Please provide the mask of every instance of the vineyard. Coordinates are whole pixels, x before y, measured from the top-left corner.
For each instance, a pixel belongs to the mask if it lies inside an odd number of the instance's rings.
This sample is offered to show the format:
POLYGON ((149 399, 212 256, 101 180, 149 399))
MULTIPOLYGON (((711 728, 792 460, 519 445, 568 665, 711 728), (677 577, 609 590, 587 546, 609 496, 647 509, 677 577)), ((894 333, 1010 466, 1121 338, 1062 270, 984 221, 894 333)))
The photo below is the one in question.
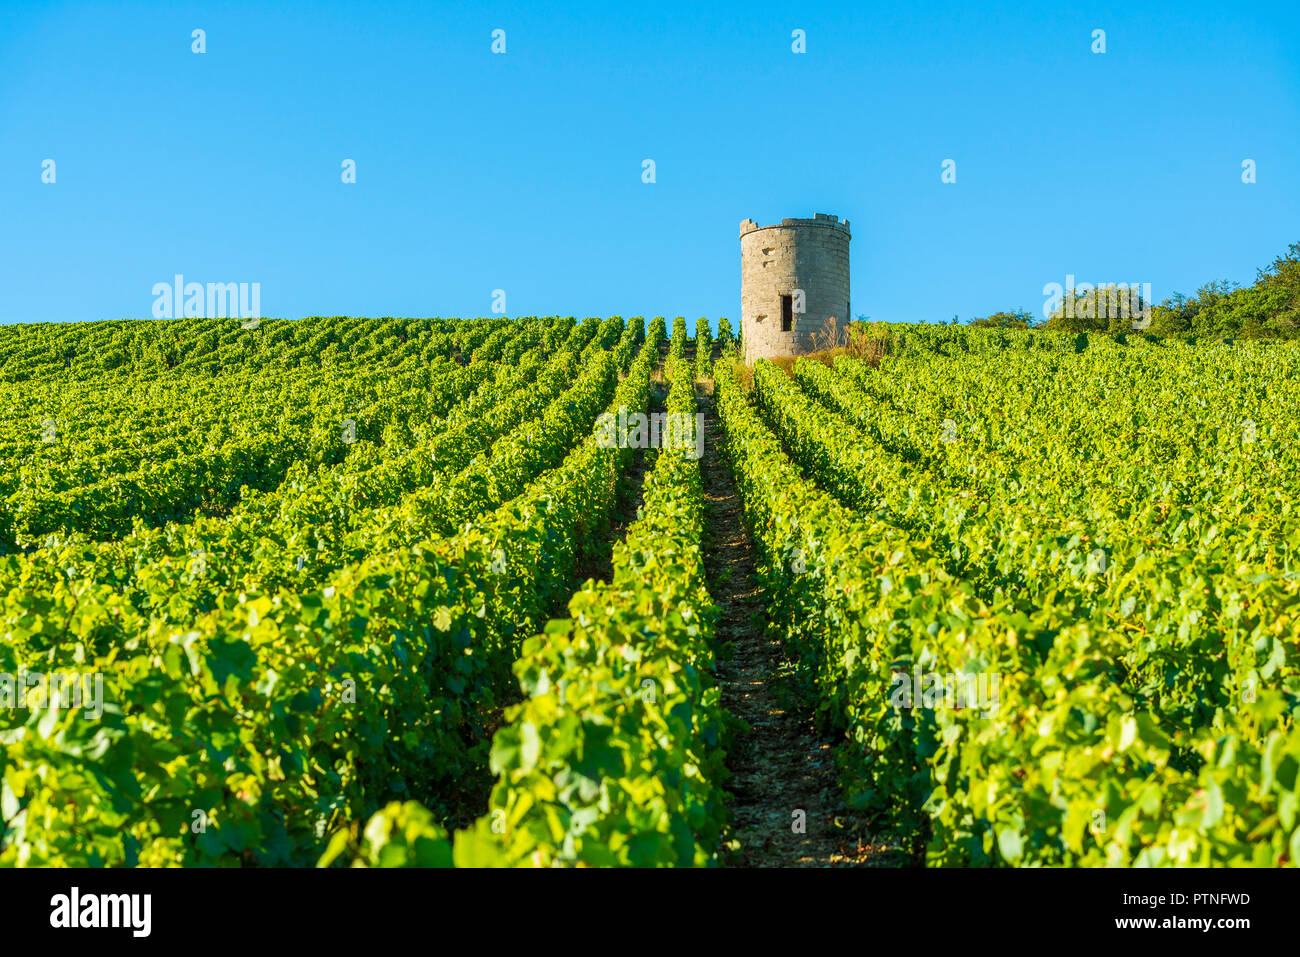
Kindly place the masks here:
POLYGON ((14 326, 0 330, 0 866, 697 866, 753 863, 762 846, 782 864, 819 864, 817 839, 893 849, 856 862, 948 866, 1292 866, 1300 856, 1300 572, 1289 567, 1300 547, 1300 352, 1290 343, 925 326, 872 326, 872 350, 744 367, 728 322, 602 319, 331 319, 210 319, 14 326), (779 703, 787 725, 830 756, 823 770, 850 830, 815 812, 779 773, 753 784, 768 746, 756 719, 779 703), (650 441, 607 426, 638 414, 695 424, 680 441, 650 441), (760 684, 736 678, 736 657, 769 646, 760 684), (754 568, 728 567, 725 547, 744 540, 754 568))

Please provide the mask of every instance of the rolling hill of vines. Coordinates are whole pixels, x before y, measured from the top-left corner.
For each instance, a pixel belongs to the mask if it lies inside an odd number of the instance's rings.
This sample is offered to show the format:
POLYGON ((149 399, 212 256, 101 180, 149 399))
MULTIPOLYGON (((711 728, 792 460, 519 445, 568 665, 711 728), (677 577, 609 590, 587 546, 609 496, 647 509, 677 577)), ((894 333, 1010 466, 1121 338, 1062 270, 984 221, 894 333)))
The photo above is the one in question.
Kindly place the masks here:
POLYGON ((0 866, 701 866, 730 862, 738 847, 730 755, 749 730, 730 712, 717 675, 729 652, 718 576, 705 571, 720 530, 692 443, 645 449, 604 439, 609 418, 639 412, 711 417, 723 438, 703 449, 733 479, 745 535, 757 549, 764 632, 782 647, 796 701, 834 751, 833 777, 846 805, 928 865, 1293 865, 1300 854, 1299 573, 1290 567, 1300 540, 1300 350, 1292 343, 1113 337, 1060 332, 917 326, 873 327, 872 350, 744 367, 729 323, 612 319, 192 319, 3 327, 0 341, 0 866), (57 676, 99 681, 96 708, 55 691, 57 676))

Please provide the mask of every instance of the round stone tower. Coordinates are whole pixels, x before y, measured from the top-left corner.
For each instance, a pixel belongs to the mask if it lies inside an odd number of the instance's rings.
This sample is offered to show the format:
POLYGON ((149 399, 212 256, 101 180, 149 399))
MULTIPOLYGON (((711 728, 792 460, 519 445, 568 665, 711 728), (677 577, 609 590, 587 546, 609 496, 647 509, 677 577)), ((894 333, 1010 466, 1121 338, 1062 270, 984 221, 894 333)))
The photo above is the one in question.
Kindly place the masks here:
POLYGON ((741 322, 745 361, 750 364, 760 358, 801 355, 824 347, 833 328, 842 339, 850 321, 849 246, 851 237, 848 220, 841 222, 837 216, 819 213, 813 219, 783 219, 779 225, 761 226, 748 219, 740 223, 742 283, 741 322))

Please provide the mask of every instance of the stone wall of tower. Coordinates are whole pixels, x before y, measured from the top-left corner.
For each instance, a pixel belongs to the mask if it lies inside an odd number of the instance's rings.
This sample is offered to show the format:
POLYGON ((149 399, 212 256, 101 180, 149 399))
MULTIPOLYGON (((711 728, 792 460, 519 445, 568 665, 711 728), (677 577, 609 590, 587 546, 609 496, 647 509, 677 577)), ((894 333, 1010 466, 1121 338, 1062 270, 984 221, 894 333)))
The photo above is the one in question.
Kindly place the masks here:
POLYGON ((849 223, 829 214, 817 214, 813 219, 783 219, 780 225, 760 226, 750 219, 740 224, 741 260, 741 322, 746 362, 751 363, 757 359, 806 354, 817 349, 815 337, 825 330, 828 318, 835 317, 842 335, 850 318, 849 255, 850 232, 849 223), (782 295, 795 296, 795 290, 803 290, 805 312, 793 314, 793 328, 788 332, 782 331, 782 295))

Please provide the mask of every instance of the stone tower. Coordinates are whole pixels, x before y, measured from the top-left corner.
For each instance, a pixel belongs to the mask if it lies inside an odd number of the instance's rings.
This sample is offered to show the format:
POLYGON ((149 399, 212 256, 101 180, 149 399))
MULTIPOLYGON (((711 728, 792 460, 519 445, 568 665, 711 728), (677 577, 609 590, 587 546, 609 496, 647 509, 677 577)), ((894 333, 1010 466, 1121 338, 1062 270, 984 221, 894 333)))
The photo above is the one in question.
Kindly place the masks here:
POLYGON ((799 355, 814 351, 828 328, 828 320, 833 316, 842 337, 850 318, 849 257, 850 232, 848 220, 841 222, 837 216, 819 213, 812 219, 783 219, 779 225, 761 226, 748 219, 740 223, 742 284, 741 323, 746 363, 762 358, 799 355))

